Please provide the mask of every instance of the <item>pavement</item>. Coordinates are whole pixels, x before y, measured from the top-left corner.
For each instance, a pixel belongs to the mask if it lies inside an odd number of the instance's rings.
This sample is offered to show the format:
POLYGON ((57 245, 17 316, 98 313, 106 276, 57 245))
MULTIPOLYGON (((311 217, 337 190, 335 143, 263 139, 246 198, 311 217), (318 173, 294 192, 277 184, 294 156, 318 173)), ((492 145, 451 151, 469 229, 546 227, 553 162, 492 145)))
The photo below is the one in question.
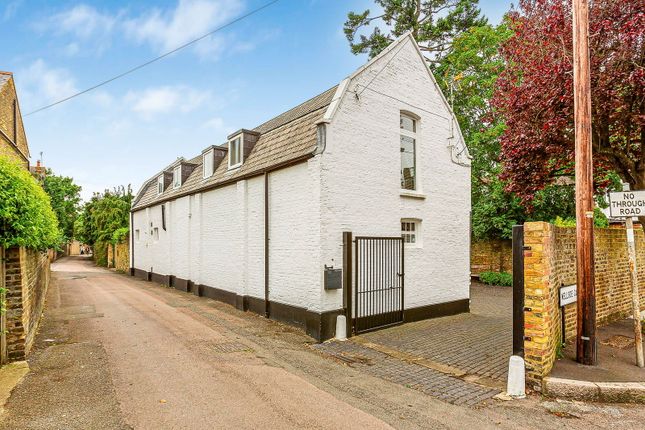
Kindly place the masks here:
POLYGON ((563 350, 563 357, 556 361, 551 373, 553 377, 596 382, 645 382, 645 369, 640 368, 635 365, 635 355, 633 321, 629 319, 624 319, 599 328, 597 332, 598 345, 597 352, 598 362, 597 366, 585 366, 576 362, 575 339, 570 340, 563 350))
POLYGON ((375 356, 372 374, 340 360, 327 358, 313 348, 313 340, 298 330, 205 298, 198 297, 93 266, 91 261, 78 257, 61 259, 53 265, 53 280, 48 293, 46 308, 34 348, 28 359, 31 370, 13 390, 0 419, 0 429, 151 429, 274 428, 278 429, 389 428, 411 429, 432 428, 460 429, 465 428, 614 428, 618 423, 621 429, 641 428, 645 417, 644 409, 622 404, 611 408, 564 403, 548 404, 535 397, 519 402, 490 401, 472 406, 447 402, 411 385, 424 379, 444 378, 444 374, 425 366, 406 385, 395 378, 411 378, 394 358, 375 356), (383 372, 390 372, 391 378, 384 377, 383 372))

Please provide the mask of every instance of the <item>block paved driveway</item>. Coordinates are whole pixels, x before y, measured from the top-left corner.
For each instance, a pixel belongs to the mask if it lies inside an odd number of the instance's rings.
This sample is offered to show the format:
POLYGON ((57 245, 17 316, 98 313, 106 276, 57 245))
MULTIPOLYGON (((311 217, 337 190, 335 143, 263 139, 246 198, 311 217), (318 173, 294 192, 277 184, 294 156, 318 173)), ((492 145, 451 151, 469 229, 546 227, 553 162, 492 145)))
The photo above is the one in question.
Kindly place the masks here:
POLYGON ((345 342, 333 341, 313 347, 324 354, 375 376, 410 387, 454 404, 476 405, 504 390, 507 374, 507 363, 512 350, 512 289, 508 287, 492 287, 474 282, 471 286, 471 312, 458 315, 405 324, 356 336, 345 342))

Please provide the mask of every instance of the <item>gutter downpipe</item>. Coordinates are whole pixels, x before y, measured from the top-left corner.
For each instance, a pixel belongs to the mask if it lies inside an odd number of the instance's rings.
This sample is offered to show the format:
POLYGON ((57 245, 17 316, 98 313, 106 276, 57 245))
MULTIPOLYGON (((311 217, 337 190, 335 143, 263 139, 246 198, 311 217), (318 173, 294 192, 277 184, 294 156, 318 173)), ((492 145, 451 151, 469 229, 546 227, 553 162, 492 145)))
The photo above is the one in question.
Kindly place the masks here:
POLYGON ((269 284, 269 212, 269 171, 265 171, 264 174, 264 267, 265 311, 265 317, 270 318, 269 284))
POLYGON ((134 264, 134 239, 133 218, 133 213, 134 212, 130 211, 130 276, 134 276, 135 267, 134 264))

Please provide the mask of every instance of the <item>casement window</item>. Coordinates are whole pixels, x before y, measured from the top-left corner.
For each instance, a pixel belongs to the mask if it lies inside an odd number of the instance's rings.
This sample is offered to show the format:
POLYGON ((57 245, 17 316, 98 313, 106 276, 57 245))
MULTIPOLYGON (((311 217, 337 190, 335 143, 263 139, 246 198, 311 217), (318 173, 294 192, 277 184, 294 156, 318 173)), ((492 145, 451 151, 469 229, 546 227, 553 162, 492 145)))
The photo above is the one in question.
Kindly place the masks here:
POLYGON ((162 194, 164 190, 164 176, 162 175, 158 177, 157 182, 157 190, 158 194, 162 194))
POLYGON ((181 186, 181 166, 178 166, 173 169, 173 188, 177 188, 181 186))
POLYGON ((405 245, 411 247, 420 247, 420 221, 413 219, 401 219, 401 236, 405 245))
POLYGON ((242 137, 241 135, 229 141, 228 150, 228 168, 231 169, 238 167, 242 164, 242 137))
POLYGON ((403 113, 400 116, 400 142, 401 164, 401 188, 405 190, 417 190, 416 148, 417 136, 417 120, 411 116, 403 113))
POLYGON ((207 178, 213 175, 214 171, 214 150, 212 149, 203 154, 203 179, 207 178))

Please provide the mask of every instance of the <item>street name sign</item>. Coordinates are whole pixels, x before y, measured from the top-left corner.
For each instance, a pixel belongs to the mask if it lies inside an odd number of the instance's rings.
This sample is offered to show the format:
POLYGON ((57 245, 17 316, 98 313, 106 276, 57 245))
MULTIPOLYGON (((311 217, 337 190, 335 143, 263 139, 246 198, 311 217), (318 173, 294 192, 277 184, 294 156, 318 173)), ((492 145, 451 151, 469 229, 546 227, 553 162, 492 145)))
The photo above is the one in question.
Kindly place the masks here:
POLYGON ((568 286, 562 286, 559 291, 560 307, 562 307, 571 303, 575 303, 577 300, 577 285, 576 284, 568 286))
POLYGON ((610 217, 628 217, 641 216, 645 215, 645 190, 639 191, 631 191, 613 192, 609 193, 610 213, 610 217))

